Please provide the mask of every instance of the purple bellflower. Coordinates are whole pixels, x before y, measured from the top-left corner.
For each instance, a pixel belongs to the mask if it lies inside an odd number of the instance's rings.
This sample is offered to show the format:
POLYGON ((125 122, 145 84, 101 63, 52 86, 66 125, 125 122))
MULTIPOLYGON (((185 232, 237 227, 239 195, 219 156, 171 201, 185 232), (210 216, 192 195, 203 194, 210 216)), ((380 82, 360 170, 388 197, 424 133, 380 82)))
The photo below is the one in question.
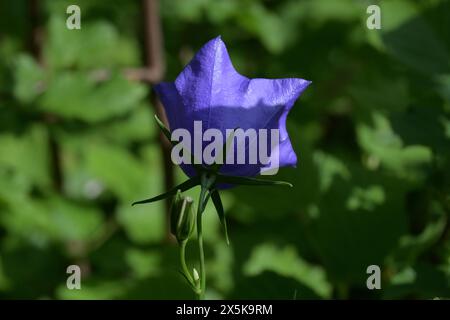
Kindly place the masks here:
MULTIPOLYGON (((194 135, 194 121, 202 121, 204 130, 211 128, 219 129, 226 138, 226 129, 240 128, 244 130, 251 128, 256 130, 263 129, 279 129, 279 142, 276 149, 271 151, 277 153, 279 167, 290 166, 295 166, 297 162, 297 157, 292 147, 286 128, 286 119, 290 110, 299 96, 311 82, 303 79, 296 78, 274 79, 248 78, 238 73, 233 66, 225 45, 220 36, 211 40, 204 45, 179 75, 174 82, 163 82, 154 87, 164 106, 171 131, 180 128, 184 128, 194 135)), ((259 163, 250 165, 247 160, 245 164, 230 164, 226 163, 221 167, 220 172, 226 175, 253 177, 264 171, 266 165, 259 163)), ((181 164, 182 169, 190 178, 197 174, 193 166, 188 164, 181 164)), ((267 140, 266 150, 270 150, 270 141, 267 140)))
MULTIPOLYGON (((228 141, 230 137, 234 139, 233 135, 227 136, 227 130, 241 129, 245 131, 252 129, 259 133, 261 129, 271 130, 276 128, 278 140, 274 148, 271 140, 258 140, 257 149, 263 147, 271 153, 270 160, 275 153, 277 158, 276 165, 280 167, 297 165, 297 157, 292 147, 286 128, 286 118, 295 102, 311 81, 297 78, 273 79, 250 79, 241 75, 234 69, 224 43, 219 36, 204 45, 180 74, 174 82, 163 82, 154 87, 163 104, 169 122, 170 130, 156 117, 157 124, 175 148, 181 141, 173 141, 171 134, 178 129, 182 129, 195 136, 195 123, 200 122, 202 134, 209 129, 216 129, 228 141)), ((206 289, 206 275, 202 231, 202 215, 209 199, 213 202, 223 227, 226 239, 228 244, 227 227, 224 210, 218 189, 236 185, 276 185, 293 186, 287 182, 253 178, 269 167, 273 169, 271 161, 265 163, 252 161, 205 164, 201 157, 199 163, 191 162, 179 164, 189 179, 161 195, 133 203, 140 204, 153 202, 176 195, 171 212, 171 219, 179 243, 181 272, 198 298, 203 300, 206 289), (186 203, 192 204, 192 200, 183 198, 180 193, 199 185, 201 188, 197 206, 196 225, 200 267, 199 272, 194 268, 191 274, 185 260, 185 249, 192 229, 193 211, 186 207, 186 203), (178 230, 189 230, 182 234, 178 230)), ((227 160, 228 142, 220 146, 227 160)), ((250 139, 244 139, 245 147, 244 152, 250 144, 250 139)), ((186 151, 195 157, 194 147, 186 151)), ((201 147, 205 149, 206 141, 201 141, 201 147)), ((238 155, 235 146, 234 157, 238 155)))

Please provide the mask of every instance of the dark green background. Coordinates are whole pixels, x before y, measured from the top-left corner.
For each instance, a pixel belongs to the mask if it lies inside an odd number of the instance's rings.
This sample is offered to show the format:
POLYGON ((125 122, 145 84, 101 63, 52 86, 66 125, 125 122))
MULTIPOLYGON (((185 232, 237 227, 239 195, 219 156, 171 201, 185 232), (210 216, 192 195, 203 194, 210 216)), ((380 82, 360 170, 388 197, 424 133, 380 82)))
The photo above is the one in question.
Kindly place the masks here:
MULTIPOLYGON (((294 107, 288 119, 288 129, 299 160, 298 167, 283 169, 276 178, 291 181, 295 188, 237 188, 223 193, 232 245, 226 246, 216 213, 208 206, 205 219, 208 298, 273 298, 277 299, 328 298, 414 298, 425 299, 450 297, 449 191, 450 187, 450 1, 265 0, 161 0, 161 12, 167 68, 166 80, 173 80, 196 51, 209 40, 221 34, 237 70, 248 77, 299 77, 314 81, 294 107), (382 30, 369 30, 366 26, 368 4, 381 4, 382 30), (375 263, 382 269, 382 290, 368 290, 366 268, 375 263)), ((0 298, 113 299, 194 298, 178 271, 177 246, 167 241, 163 202, 131 208, 131 202, 163 192, 163 167, 147 84, 126 81, 119 72, 122 68, 142 65, 142 25, 140 1, 40 1, 43 21, 42 55, 46 66, 40 66, 29 52, 30 21, 27 15, 27 0, 1 0, 0 5, 0 298), (82 30, 68 31, 65 26, 67 4, 79 4, 82 12, 82 30), (82 290, 66 290, 66 268, 73 263, 83 267, 82 290), (60 157, 62 188, 58 191, 52 178, 55 165, 50 152, 56 144, 60 157), (111 70, 112 78, 99 84, 92 80, 92 71, 101 68, 111 70)), ((190 267, 197 263, 196 245, 188 246, 190 267)), ((177 170, 177 181, 185 178, 177 170)))

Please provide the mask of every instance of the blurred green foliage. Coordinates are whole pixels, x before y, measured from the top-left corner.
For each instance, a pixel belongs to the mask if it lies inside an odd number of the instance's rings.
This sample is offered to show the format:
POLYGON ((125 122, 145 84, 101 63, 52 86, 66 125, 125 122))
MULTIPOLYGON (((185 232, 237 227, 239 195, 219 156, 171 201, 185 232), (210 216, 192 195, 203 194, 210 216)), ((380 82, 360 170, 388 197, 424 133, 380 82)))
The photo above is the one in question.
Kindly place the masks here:
MULTIPOLYGON (((237 69, 248 77, 300 77, 314 81, 291 112, 287 126, 299 159, 298 168, 282 169, 278 177, 294 183, 292 190, 265 188, 240 188, 224 192, 224 201, 229 220, 230 246, 226 245, 214 208, 208 207, 205 216, 208 298, 374 298, 419 298, 450 297, 450 243, 449 238, 450 178, 450 2, 442 0, 415 1, 291 0, 164 0, 160 3, 169 81, 173 79, 202 44, 221 33, 237 69), (381 6, 382 30, 366 29, 366 7, 374 1, 381 6), (382 271, 382 290, 367 290, 367 266, 378 263, 382 271)), ((123 79, 120 69, 142 65, 142 22, 139 1, 41 0, 44 34, 42 41, 42 65, 30 53, 30 20, 27 16, 28 1, 0 1, 0 298, 113 299, 194 298, 178 272, 176 244, 167 241, 163 203, 132 207, 130 202, 163 192, 163 167, 148 95, 152 94, 146 85, 123 79), (65 268, 73 263, 82 266, 82 290, 67 290, 65 268), (65 26, 67 5, 78 4, 82 11, 82 30, 69 31, 65 26), (95 76, 96 70, 107 68, 111 77, 100 83, 95 76)), ((188 262, 192 267, 198 257, 192 245, 188 262)), ((184 175, 177 170, 177 180, 184 175)))

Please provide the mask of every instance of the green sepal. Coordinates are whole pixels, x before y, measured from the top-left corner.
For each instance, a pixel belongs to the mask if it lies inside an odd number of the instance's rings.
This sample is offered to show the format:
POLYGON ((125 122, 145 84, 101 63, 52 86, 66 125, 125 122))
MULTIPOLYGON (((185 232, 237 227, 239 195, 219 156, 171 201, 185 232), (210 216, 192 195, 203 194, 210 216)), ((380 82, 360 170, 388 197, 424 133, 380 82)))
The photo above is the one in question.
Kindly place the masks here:
MULTIPOLYGON (((179 142, 171 140, 171 132, 157 116, 156 113, 154 116, 157 123, 157 124, 163 133, 166 138, 168 139, 172 146, 176 146, 179 142)), ((200 172, 203 168, 200 164, 196 164, 195 159, 193 154, 191 154, 189 150, 183 149, 183 152, 187 152, 191 159, 191 165, 198 171, 196 172, 200 172)))
POLYGON ((217 174, 217 183, 231 184, 236 185, 240 185, 263 186, 281 186, 294 187, 291 183, 283 181, 279 181, 267 180, 260 179, 248 177, 232 176, 227 175, 217 174))
POLYGON ((172 141, 171 138, 171 134, 169 130, 164 124, 158 117, 156 114, 154 116, 157 123, 159 127, 165 136, 169 141, 172 145, 176 145, 176 142, 172 141))
POLYGON ((160 200, 167 198, 176 194, 179 189, 182 193, 183 192, 192 188, 200 184, 200 179, 197 175, 180 184, 176 186, 170 190, 164 193, 159 195, 152 198, 147 199, 134 202, 132 205, 148 203, 154 202, 160 200))
POLYGON ((215 207, 216 211, 218 215, 223 228, 226 240, 227 245, 229 245, 229 238, 227 229, 227 225, 226 218, 222 202, 220 196, 219 192, 216 190, 212 190, 210 194, 211 194, 211 198, 215 207))
POLYGON ((203 201, 202 207, 202 211, 204 211, 206 207, 208 202, 211 195, 211 192, 208 192, 208 193, 205 197, 203 201))

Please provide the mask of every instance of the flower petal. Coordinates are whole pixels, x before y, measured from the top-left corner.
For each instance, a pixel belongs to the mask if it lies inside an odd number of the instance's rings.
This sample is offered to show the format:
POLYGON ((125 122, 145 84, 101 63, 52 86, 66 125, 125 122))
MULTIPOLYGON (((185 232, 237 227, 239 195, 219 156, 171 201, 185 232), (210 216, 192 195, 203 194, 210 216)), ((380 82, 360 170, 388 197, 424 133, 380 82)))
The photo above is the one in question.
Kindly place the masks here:
MULTIPOLYGON (((279 166, 296 166, 297 158, 290 142, 286 127, 286 117, 297 99, 311 82, 306 80, 297 78, 273 79, 250 79, 239 74, 233 66, 225 45, 219 36, 211 40, 202 47, 173 83, 161 83, 155 88, 165 107, 171 130, 178 128, 186 128, 193 136, 194 121, 202 121, 203 132, 209 128, 220 129, 225 140, 227 129, 240 128, 244 130, 251 129, 279 129, 280 137, 278 148, 273 153, 279 156, 279 166)), ((221 168, 221 173, 239 176, 254 176, 266 169, 264 165, 259 164, 224 164, 221 168)), ((190 165, 181 165, 182 169, 190 176, 197 174, 190 165)), ((245 141, 247 149, 250 143, 245 141)), ((204 142, 203 147, 208 143, 204 142)))

